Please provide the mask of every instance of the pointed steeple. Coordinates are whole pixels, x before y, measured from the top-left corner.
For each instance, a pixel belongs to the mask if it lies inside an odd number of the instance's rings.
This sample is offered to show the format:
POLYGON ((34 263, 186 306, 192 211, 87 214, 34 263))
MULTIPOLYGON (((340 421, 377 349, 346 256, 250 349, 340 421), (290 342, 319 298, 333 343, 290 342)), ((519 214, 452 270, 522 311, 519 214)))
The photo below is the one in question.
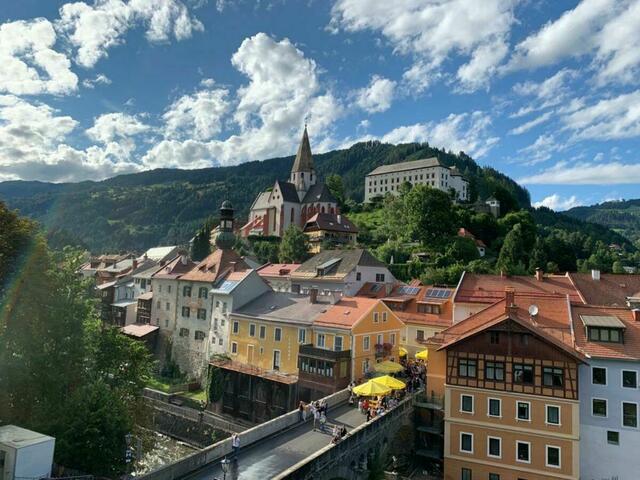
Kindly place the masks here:
POLYGON ((313 162, 309 139, 307 131, 307 126, 305 123, 305 126, 302 138, 295 159, 291 172, 310 172, 315 170, 313 162))

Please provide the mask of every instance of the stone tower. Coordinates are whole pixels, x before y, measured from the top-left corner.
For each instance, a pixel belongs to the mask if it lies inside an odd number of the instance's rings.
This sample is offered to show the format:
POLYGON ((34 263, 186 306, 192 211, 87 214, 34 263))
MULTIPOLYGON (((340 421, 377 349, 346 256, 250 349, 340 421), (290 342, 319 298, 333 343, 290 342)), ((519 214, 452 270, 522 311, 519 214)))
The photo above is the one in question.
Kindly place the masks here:
POLYGON ((306 124, 303 134, 295 159, 291 172, 290 181, 295 187, 299 198, 301 201, 311 186, 316 184, 317 178, 313 162, 306 124))
POLYGON ((234 210, 230 201, 224 200, 220 209, 220 221, 219 230, 215 238, 215 244, 217 248, 223 250, 230 249, 234 246, 236 238, 233 231, 234 215, 234 210))

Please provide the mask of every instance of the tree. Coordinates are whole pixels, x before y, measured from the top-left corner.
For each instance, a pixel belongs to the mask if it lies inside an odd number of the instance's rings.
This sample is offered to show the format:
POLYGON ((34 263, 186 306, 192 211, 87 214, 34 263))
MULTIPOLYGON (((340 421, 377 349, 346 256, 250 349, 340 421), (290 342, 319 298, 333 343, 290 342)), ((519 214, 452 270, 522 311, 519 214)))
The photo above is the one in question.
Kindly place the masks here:
POLYGON ((612 272, 616 274, 624 274, 625 272, 622 262, 618 261, 614 261, 612 267, 612 272))
POLYGON ((261 264, 269 263, 278 263, 279 247, 279 243, 274 241, 266 240, 263 241, 259 240, 253 242, 252 245, 253 251, 261 264))
POLYGON ((457 236, 454 239, 447 251, 447 255, 451 257, 457 261, 467 263, 480 258, 480 256, 475 241, 470 238, 457 236))
POLYGON ((496 266, 498 269, 510 274, 524 274, 526 271, 524 260, 525 256, 524 244, 522 236, 522 229, 520 224, 516 224, 506 236, 500 252, 496 266))
POLYGON ((279 260, 283 263, 300 263, 308 258, 307 237, 300 228, 293 224, 291 224, 285 231, 280 244, 279 253, 279 260))
POLYGON ((453 213, 452 202, 446 192, 431 188, 422 184, 414 186, 406 195, 404 202, 407 225, 403 227, 411 232, 412 237, 426 247, 433 247, 443 245, 455 231, 457 220, 453 213))
POLYGON ((191 256, 194 261, 200 261, 207 257, 211 252, 211 232, 213 229, 213 221, 209 217, 197 232, 193 240, 191 248, 191 256))
POLYGON ((325 183, 327 187, 337 201, 338 205, 342 208, 345 204, 345 197, 344 186, 343 181, 341 176, 336 174, 330 174, 326 179, 325 183))

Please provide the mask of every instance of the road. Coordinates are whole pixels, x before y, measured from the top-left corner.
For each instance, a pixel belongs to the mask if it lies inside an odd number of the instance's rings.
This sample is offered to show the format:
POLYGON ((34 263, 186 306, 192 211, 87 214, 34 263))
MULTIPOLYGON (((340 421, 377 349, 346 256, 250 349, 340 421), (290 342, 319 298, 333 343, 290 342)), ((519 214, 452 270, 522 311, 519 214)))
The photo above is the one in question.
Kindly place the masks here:
MULTIPOLYGON (((237 459, 240 479, 267 479, 273 477, 329 444, 331 440, 331 434, 312 430, 312 422, 307 422, 273 437, 266 439, 246 448, 241 447, 237 459)), ((365 417, 354 407, 344 405, 328 413, 328 423, 334 424, 345 425, 349 432, 366 421, 365 417)), ((188 480, 213 480, 217 478, 222 479, 223 474, 219 461, 202 469, 187 477, 188 480)))

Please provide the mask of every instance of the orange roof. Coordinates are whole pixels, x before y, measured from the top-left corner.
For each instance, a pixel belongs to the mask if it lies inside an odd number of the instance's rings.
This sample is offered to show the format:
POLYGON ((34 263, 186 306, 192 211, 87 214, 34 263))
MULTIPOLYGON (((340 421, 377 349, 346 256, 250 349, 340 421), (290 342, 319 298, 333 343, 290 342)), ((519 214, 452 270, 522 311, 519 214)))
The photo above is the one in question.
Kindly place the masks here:
POLYGON ((245 270, 250 268, 238 254, 234 250, 222 249, 217 249, 199 263, 192 269, 181 277, 181 280, 207 282, 214 282, 230 271, 239 270, 245 270))
POLYGON ((454 292, 453 288, 436 287, 439 290, 445 290, 451 293, 448 298, 444 298, 426 297, 426 293, 435 287, 420 284, 412 287, 418 290, 410 290, 406 288, 408 286, 399 285, 395 287, 389 296, 382 299, 393 310, 397 317, 405 323, 416 324, 439 327, 449 327, 452 323, 453 313, 451 300, 454 292), (440 306, 440 314, 430 313, 423 313, 418 311, 418 304, 436 304, 440 306))
POLYGON ((385 285, 381 283, 371 282, 365 282, 360 289, 355 295, 359 297, 378 298, 383 298, 386 294, 386 290, 385 285))
POLYGON ((636 361, 640 360, 640 321, 634 321, 633 316, 633 312, 625 308, 613 307, 605 307, 581 305, 574 305, 572 309, 574 330, 577 345, 580 350, 592 357, 625 360, 632 360, 636 361), (625 324, 624 337, 624 343, 609 343, 589 341, 586 335, 586 329, 579 315, 614 316, 625 324))
POLYGON ((488 307, 464 320, 459 322, 437 334, 429 340, 429 343, 440 345, 439 349, 445 348, 508 319, 513 320, 554 345, 575 357, 582 358, 583 354, 575 349, 572 331, 570 305, 566 296, 560 295, 555 296, 532 294, 521 294, 516 292, 514 296, 514 306, 507 308, 505 298, 494 303, 488 307), (529 312, 530 305, 537 305, 538 313, 533 319, 529 312))
POLYGON ((516 276, 480 274, 465 272, 460 283, 455 295, 454 302, 478 303, 491 304, 504 297, 505 288, 513 288, 516 292, 534 294, 540 296, 549 295, 547 296, 569 295, 572 302, 585 303, 577 290, 568 275, 545 275, 542 280, 538 280, 533 276, 516 276))
POLYGON ((322 314, 314 321, 314 325, 350 329, 374 307, 380 300, 362 297, 345 297, 335 304, 327 308, 327 311, 322 314))
POLYGON ((197 264, 186 257, 179 255, 172 260, 154 274, 153 274, 152 278, 165 279, 173 279, 178 278, 192 269, 197 264))
POLYGON ((294 263, 267 263, 257 269, 257 273, 262 276, 277 277, 286 276, 295 271, 301 265, 294 263))
POLYGON ((640 275, 626 274, 611 274, 601 273, 599 280, 593 280, 591 273, 570 273, 569 276, 573 283, 584 299, 587 304, 594 305, 602 305, 623 307, 627 307, 627 297, 636 297, 640 296, 640 275))

